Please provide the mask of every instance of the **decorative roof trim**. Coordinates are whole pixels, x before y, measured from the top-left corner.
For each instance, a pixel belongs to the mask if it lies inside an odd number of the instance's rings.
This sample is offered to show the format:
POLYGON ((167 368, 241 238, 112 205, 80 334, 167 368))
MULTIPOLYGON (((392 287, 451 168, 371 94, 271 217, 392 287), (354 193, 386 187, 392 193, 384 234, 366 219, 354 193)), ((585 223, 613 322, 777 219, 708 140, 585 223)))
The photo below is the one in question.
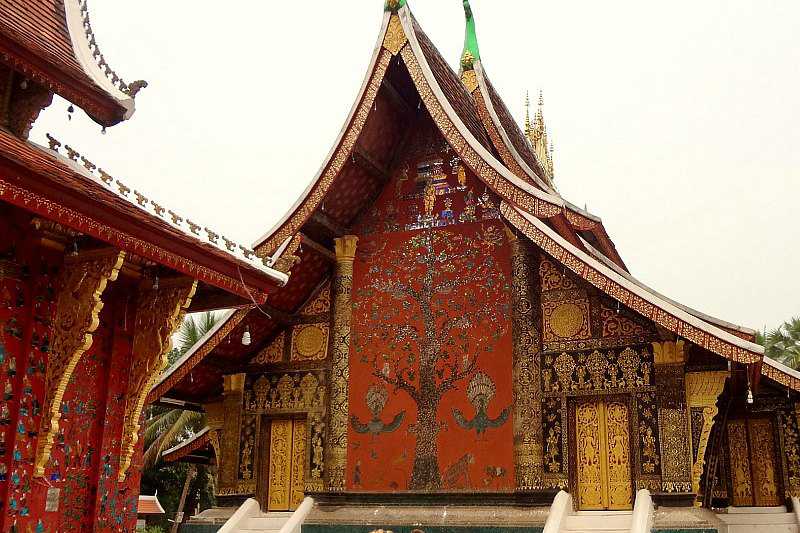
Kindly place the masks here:
MULTIPOLYGON (((543 190, 548 193, 553 195, 560 196, 556 191, 540 178, 538 174, 529 167, 514 146, 500 120, 491 98, 481 61, 475 61, 474 67, 477 74, 478 85, 483 100, 492 122, 494 126, 501 138, 505 147, 513 158, 514 163, 543 190)), ((541 166, 535 153, 532 151, 533 158, 541 166)))
POLYGON ((125 111, 121 120, 127 120, 132 116, 135 110, 134 97, 141 87, 146 86, 145 82, 136 82, 129 87, 109 66, 98 48, 89 20, 87 0, 63 0, 68 30, 76 59, 91 80, 117 102, 125 111))
POLYGON ((765 356, 761 368, 761 374, 778 383, 797 392, 800 392, 800 372, 789 367, 775 360, 765 356))
POLYGON ((664 300, 694 316, 704 321, 724 329, 737 331, 745 335, 754 336, 756 331, 746 327, 734 324, 707 314, 680 303, 666 296, 645 284, 620 267, 599 250, 594 247, 581 237, 582 243, 595 257, 608 267, 612 269, 618 274, 624 277, 655 296, 664 300))
POLYGON ((179 460, 197 450, 202 448, 210 443, 211 430, 207 425, 203 429, 188 439, 167 450, 163 451, 161 455, 162 459, 166 462, 174 462, 179 460))
POLYGON ((261 260, 255 258, 255 252, 226 238, 206 227, 202 230, 207 236, 206 240, 200 237, 201 226, 174 213, 136 190, 132 189, 97 166, 70 146, 63 144, 67 157, 59 153, 62 143, 47 133, 50 149, 31 143, 35 147, 46 152, 77 173, 89 179, 148 215, 159 219, 193 240, 212 246, 235 261, 255 269, 268 276, 277 283, 284 285, 288 282, 288 275, 268 266, 261 260), (112 187, 113 183, 117 185, 117 191, 112 187), (165 213, 171 215, 166 218, 165 213), (83 164, 78 164, 79 159, 83 164))
POLYGON ((568 242, 537 218, 521 209, 502 201, 501 212, 506 219, 549 255, 574 272, 583 279, 618 301, 680 337, 732 361, 747 364, 760 362, 765 349, 761 346, 747 341, 693 316, 669 302, 650 293, 568 242))
POLYGON ((156 495, 139 495, 138 499, 137 510, 137 514, 165 514, 165 511, 162 506, 156 495), (146 503, 147 505, 151 505, 156 509, 153 511, 143 511, 144 506, 141 504, 146 503))
POLYGON ((516 176, 491 154, 473 135, 459 117, 445 96, 425 58, 414 30, 412 17, 408 7, 402 7, 398 13, 409 42, 400 52, 417 90, 430 115, 445 139, 454 149, 471 170, 496 193, 506 200, 524 207, 538 216, 546 218, 556 216, 562 212, 564 205, 563 199, 539 190, 531 184, 516 176))
POLYGON ((258 240, 253 246, 257 254, 262 257, 273 254, 282 243, 297 232, 320 204, 335 178, 348 160, 370 112, 389 65, 392 56, 390 52, 382 47, 390 20, 393 15, 392 11, 385 11, 377 44, 357 97, 345 122, 332 148, 315 177, 295 203, 275 226, 258 240))
POLYGON ((157 400, 173 387, 198 365, 213 349, 234 330, 249 312, 251 308, 235 310, 228 310, 209 331, 188 350, 169 368, 165 371, 154 385, 148 394, 147 404, 157 400))

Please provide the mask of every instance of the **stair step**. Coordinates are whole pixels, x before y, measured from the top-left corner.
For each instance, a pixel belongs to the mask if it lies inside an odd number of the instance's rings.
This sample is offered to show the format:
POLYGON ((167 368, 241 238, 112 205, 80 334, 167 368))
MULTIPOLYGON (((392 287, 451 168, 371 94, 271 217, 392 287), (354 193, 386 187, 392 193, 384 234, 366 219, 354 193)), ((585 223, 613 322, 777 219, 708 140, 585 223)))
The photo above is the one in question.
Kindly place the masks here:
POLYGON ((794 513, 764 513, 742 514, 738 513, 730 514, 723 513, 718 515, 721 520, 730 526, 745 526, 768 525, 797 525, 797 520, 794 513))
POLYGON ((632 521, 632 513, 628 512, 615 512, 600 511, 596 512, 582 512, 567 516, 564 521, 563 529, 570 531, 601 531, 606 532, 615 531, 629 531, 632 521))
POLYGON ((280 530, 283 525, 284 525, 291 515, 291 513, 267 514, 255 517, 250 517, 243 521, 242 529, 263 531, 274 530, 280 530))

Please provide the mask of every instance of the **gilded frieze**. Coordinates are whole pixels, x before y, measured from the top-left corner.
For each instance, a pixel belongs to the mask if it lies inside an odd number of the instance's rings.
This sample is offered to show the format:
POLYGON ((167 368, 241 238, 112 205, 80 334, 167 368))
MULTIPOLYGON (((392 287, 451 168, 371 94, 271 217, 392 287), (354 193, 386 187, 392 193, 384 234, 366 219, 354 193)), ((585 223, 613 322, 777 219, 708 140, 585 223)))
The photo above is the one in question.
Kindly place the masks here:
POLYGON ((245 386, 244 395, 244 410, 249 413, 272 414, 280 414, 304 412, 319 410, 325 399, 325 385, 322 371, 307 371, 272 374, 252 374, 248 376, 245 386))
POLYGON ((545 395, 555 395, 566 394, 570 395, 614 391, 623 391, 647 389, 653 386, 653 376, 652 353, 648 344, 607 350, 596 350, 573 353, 547 354, 543 356, 542 373, 542 389, 545 395))

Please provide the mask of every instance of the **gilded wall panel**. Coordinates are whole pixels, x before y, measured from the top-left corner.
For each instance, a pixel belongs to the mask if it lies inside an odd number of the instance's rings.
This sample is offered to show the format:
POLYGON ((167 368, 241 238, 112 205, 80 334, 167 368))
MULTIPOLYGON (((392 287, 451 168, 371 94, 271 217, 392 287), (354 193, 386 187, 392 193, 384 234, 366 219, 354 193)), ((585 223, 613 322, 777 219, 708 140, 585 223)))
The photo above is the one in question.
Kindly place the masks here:
POLYGON ((791 497, 796 497, 800 496, 800 435, 798 431, 797 419, 793 410, 788 410, 783 412, 781 417, 783 434, 783 448, 784 448, 787 489, 787 495, 791 497))
POLYGON ((566 440, 564 436, 563 411, 563 403, 561 398, 546 398, 543 403, 544 462, 543 460, 544 478, 548 487, 566 487, 566 476, 567 470, 565 462, 565 455, 566 440))
POLYGON ((542 365, 542 389, 545 395, 558 395, 562 394, 575 395, 605 392, 618 392, 650 389, 653 385, 652 351, 649 345, 636 346, 603 350, 595 350, 572 353, 548 354, 544 355, 542 365))
POLYGON ((280 373, 270 374, 251 374, 247 376, 243 398, 245 412, 257 414, 269 414, 269 415, 305 412, 321 410, 325 399, 325 385, 323 372, 319 370, 280 373))
POLYGON ((638 462, 640 478, 645 477, 660 478, 661 470, 660 443, 660 437, 658 423, 656 395, 650 392, 636 394, 636 407, 638 436, 639 440, 638 453, 639 458, 638 462))
POLYGON ((684 405, 674 408, 660 408, 659 415, 660 435, 661 439, 662 477, 663 491, 668 492, 691 492, 691 462, 689 458, 689 436, 687 432, 687 412, 684 405))
POLYGON ((271 342, 252 359, 250 363, 261 365, 279 363, 283 361, 284 355, 285 332, 283 331, 277 335, 275 339, 271 342))
POLYGON ((316 323, 314 324, 304 324, 298 325, 292 328, 292 341, 290 361, 320 361, 326 359, 327 355, 329 334, 329 323, 316 323))
POLYGON ((239 466, 237 479, 241 482, 253 482, 255 470, 255 450, 257 422, 257 417, 253 415, 243 415, 241 425, 241 431, 239 441, 239 466))

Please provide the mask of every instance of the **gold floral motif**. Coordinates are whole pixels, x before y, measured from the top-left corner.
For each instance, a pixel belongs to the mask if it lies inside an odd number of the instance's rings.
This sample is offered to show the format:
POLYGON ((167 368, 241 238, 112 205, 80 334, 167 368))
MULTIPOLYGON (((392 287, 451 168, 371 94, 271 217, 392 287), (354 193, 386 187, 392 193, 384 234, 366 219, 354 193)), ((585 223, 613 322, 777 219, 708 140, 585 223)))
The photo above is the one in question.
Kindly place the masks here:
POLYGON ((547 291, 560 289, 567 290, 571 290, 577 288, 573 280, 560 270, 556 268, 552 262, 546 259, 542 259, 540 263, 539 271, 542 287, 542 291, 547 291))
POLYGON ((263 365, 267 364, 278 363, 283 360, 285 336, 285 332, 282 331, 262 350, 251 360, 251 364, 263 365))
POLYGON ((327 323, 294 326, 292 333, 292 342, 291 361, 313 361, 324 360, 327 356, 328 339, 329 327, 327 323))
POLYGON ((311 301, 304 305, 299 314, 302 316, 312 316, 327 313, 330 311, 330 283, 326 283, 324 287, 319 292, 311 301))
POLYGON ((549 318, 549 324, 551 329, 558 337, 565 338, 572 338, 578 334, 584 326, 585 318, 582 308, 574 303, 567 302, 559 305, 553 310, 549 318))
POLYGON ((661 441, 662 473, 663 491, 668 492, 691 492, 691 461, 689 447, 689 436, 687 430, 688 413, 683 405, 677 408, 660 408, 659 413, 659 424, 661 441))
POLYGON ((397 14, 392 14, 389 21, 386 32, 383 44, 383 47, 393 55, 397 55, 406 43, 408 41, 399 18, 397 14))
POLYGON ((115 281, 125 256, 124 252, 114 250, 110 252, 92 253, 66 258, 64 270, 61 277, 53 329, 53 341, 47 368, 44 406, 34 466, 34 477, 43 477, 58 429, 61 415, 61 403, 68 384, 81 357, 92 344, 92 334, 99 326, 99 315, 103 305, 101 297, 109 281, 115 281))
POLYGON ((142 411, 148 393, 167 363, 167 354, 171 348, 171 338, 184 316, 197 287, 197 281, 184 279, 161 280, 160 288, 144 287, 139 292, 136 310, 135 330, 132 349, 133 358, 127 390, 124 400, 125 409, 118 478, 121 483, 125 480, 127 471, 130 466, 139 434, 142 411))
POLYGON ((289 509, 290 499, 291 462, 292 444, 292 420, 273 420, 271 424, 270 437, 270 455, 268 505, 268 511, 285 511, 289 509))

